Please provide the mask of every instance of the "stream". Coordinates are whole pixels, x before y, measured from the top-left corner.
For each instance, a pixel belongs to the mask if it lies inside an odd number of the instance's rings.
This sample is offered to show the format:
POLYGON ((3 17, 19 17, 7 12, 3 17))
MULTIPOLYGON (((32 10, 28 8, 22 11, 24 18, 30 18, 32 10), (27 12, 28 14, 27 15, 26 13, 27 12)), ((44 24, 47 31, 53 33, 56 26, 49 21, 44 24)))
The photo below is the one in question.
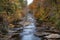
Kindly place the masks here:
MULTIPOLYGON (((34 33, 36 33, 36 31, 35 20, 32 14, 28 13, 26 16, 25 20, 23 24, 23 27, 22 32, 17 33, 19 34, 17 38, 18 39, 11 39, 14 40, 41 40, 41 38, 35 36, 34 33), (27 24, 26 25, 26 23, 27 23, 27 24)), ((13 35, 12 34, 15 30, 20 30, 20 28, 17 28, 13 29, 14 31, 9 31, 9 35, 13 35)))
POLYGON ((32 14, 27 14, 27 20, 26 21, 30 22, 30 24, 26 26, 24 24, 24 28, 22 34, 22 39, 20 40, 42 40, 34 35, 35 31, 36 32, 35 28, 36 30, 35 24, 35 20, 32 14))

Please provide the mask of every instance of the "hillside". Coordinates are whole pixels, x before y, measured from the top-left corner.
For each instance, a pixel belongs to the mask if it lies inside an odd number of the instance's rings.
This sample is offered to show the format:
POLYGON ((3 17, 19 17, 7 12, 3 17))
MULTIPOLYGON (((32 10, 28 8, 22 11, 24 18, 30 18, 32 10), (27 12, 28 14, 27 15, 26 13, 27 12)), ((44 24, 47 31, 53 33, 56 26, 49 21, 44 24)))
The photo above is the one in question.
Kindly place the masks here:
POLYGON ((60 27, 56 27, 60 25, 60 20, 59 22, 60 18, 60 15, 59 17, 60 13, 60 0, 34 0, 32 4, 29 5, 30 11, 32 11, 34 15, 37 20, 38 21, 42 24, 39 25, 43 24, 47 26, 60 28, 60 27))

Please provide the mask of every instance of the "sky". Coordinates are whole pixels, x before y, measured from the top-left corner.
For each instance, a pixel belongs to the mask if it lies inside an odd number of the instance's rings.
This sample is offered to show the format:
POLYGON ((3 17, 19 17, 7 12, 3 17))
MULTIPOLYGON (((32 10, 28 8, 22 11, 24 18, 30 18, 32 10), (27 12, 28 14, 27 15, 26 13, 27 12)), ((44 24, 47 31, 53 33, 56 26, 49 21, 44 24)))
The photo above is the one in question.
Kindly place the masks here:
POLYGON ((32 0, 27 0, 28 3, 26 4, 28 5, 32 3, 34 1, 32 0))

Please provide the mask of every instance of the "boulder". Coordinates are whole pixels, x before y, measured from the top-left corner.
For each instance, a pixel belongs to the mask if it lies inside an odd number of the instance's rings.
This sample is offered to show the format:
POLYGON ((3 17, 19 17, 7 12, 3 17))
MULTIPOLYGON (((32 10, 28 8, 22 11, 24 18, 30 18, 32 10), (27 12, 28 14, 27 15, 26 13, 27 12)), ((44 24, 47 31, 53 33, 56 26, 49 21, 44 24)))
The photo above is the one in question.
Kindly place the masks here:
POLYGON ((44 37, 46 38, 50 38, 48 39, 53 38, 51 39, 56 38, 60 38, 60 35, 58 34, 51 34, 47 36, 44 37))

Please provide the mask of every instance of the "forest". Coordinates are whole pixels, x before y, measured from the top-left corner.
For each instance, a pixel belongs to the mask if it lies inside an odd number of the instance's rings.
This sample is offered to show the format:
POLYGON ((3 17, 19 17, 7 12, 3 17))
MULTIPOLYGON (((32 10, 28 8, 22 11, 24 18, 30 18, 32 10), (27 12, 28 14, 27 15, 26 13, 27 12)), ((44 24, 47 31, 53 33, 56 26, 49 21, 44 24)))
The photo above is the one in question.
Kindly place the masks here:
MULTIPOLYGON (((0 0, 0 40, 19 40, 19 39, 11 39, 11 38, 15 38, 15 35, 17 37, 16 34, 13 33, 17 33, 17 32, 20 33, 21 32, 21 30, 24 30, 25 27, 24 26, 28 26, 29 24, 31 24, 32 21, 32 19, 36 21, 33 21, 33 23, 35 23, 36 29, 35 31, 37 30, 39 32, 39 35, 38 35, 39 36, 41 32, 40 32, 42 30, 44 32, 45 30, 48 31, 49 33, 51 32, 55 34, 55 33, 60 35, 60 0, 33 0, 33 2, 30 5, 27 5, 27 0, 0 0), (20 29, 18 30, 16 29, 16 32, 14 28, 23 28, 21 30, 20 29), (30 22, 30 19, 27 18, 29 16, 32 18, 30 22), (9 32, 13 32, 12 36, 11 34, 9 34, 9 32), (9 38, 6 38, 6 36, 9 38), (2 38, 5 38, 5 39, 2 39, 2 38), (32 15, 30 16, 30 15, 32 15), (12 30, 14 30, 12 31, 12 30), (11 35, 11 37, 10 36, 11 35), (30 14, 29 13, 30 13, 30 14), (32 17, 31 16, 32 16, 32 17), (9 34, 9 35, 8 34, 9 34)), ((26 38, 25 40, 27 40, 26 38)), ((38 34, 37 32, 36 33, 38 34)), ((33 29, 34 29, 34 28, 33 29)), ((23 34, 23 33, 22 33, 23 34)), ((59 36, 60 37, 60 36, 59 36)), ((24 39, 23 39, 24 40, 24 39)), ((28 39, 29 40, 29 39, 28 39)), ((56 39, 57 40, 57 39, 56 39)), ((60 40, 60 39, 59 40, 60 40)))

